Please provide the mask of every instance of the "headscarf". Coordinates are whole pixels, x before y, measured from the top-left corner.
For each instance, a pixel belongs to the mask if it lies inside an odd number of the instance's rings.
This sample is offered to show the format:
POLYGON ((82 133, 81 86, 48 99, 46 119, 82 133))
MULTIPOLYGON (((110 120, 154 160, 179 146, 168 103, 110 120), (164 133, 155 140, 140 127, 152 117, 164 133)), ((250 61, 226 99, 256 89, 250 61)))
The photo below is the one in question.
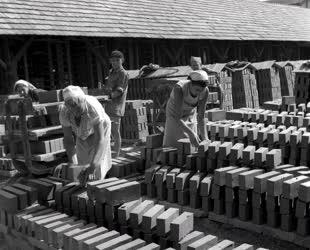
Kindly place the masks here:
POLYGON ((64 101, 65 101, 70 98, 81 98, 85 97, 85 94, 82 89, 78 86, 69 85, 68 87, 67 85, 67 87, 63 89, 63 95, 64 101))
POLYGON ((17 87, 20 86, 24 86, 30 89, 31 90, 37 89, 34 85, 24 80, 19 80, 15 83, 14 87, 14 91, 16 91, 17 87))
POLYGON ((197 64, 202 64, 202 62, 201 57, 197 57, 191 56, 190 60, 191 64, 194 62, 199 63, 197 64))

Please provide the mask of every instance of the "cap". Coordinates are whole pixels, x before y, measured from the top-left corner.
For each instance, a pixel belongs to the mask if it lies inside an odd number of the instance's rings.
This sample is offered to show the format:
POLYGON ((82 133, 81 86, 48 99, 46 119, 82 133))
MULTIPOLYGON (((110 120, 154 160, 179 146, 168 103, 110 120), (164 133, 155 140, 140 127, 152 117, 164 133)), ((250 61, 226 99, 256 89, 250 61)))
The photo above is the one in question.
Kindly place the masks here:
POLYGON ((124 56, 122 52, 117 50, 116 50, 112 51, 112 52, 110 56, 110 58, 119 58, 124 59, 124 56))
POLYGON ((189 75, 190 79, 193 81, 208 81, 209 78, 207 73, 205 71, 201 70, 196 70, 198 71, 192 71, 189 75))

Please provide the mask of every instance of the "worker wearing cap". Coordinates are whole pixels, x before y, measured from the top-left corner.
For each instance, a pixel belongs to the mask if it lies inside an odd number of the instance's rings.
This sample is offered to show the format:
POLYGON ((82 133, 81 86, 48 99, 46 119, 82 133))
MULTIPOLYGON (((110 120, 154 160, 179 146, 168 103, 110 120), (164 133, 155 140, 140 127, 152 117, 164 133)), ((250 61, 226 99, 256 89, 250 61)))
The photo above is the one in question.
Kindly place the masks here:
POLYGON ((182 80, 178 82, 172 91, 166 107, 166 119, 164 137, 164 147, 177 147, 177 140, 184 138, 189 138, 193 146, 199 147, 200 138, 204 140, 208 139, 207 134, 204 116, 206 108, 209 91, 207 87, 208 75, 204 70, 198 70, 190 73, 188 80, 182 80), (198 122, 198 130, 197 127, 197 120, 198 122))
POLYGON ((115 157, 118 157, 120 152, 121 146, 121 141, 120 128, 121 118, 124 116, 126 99, 128 86, 128 78, 129 78, 128 74, 125 70, 122 65, 124 61, 124 56, 122 52, 116 50, 111 53, 110 60, 112 67, 108 77, 108 80, 105 87, 108 92, 110 96, 111 100, 105 107, 106 113, 110 116, 111 122, 111 133, 114 140, 114 145, 115 157))
POLYGON ((191 56, 190 61, 190 65, 193 71, 194 70, 201 70, 202 66, 202 62, 200 57, 197 57, 191 56))

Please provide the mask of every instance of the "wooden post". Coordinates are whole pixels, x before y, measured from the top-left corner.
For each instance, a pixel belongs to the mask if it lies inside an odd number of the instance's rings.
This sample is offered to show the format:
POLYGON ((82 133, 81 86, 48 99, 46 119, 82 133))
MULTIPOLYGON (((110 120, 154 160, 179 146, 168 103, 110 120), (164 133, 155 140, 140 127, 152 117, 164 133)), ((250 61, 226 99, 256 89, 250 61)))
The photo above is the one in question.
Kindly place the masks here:
POLYGON ((86 84, 92 88, 95 88, 94 78, 92 64, 92 58, 90 44, 88 43, 86 44, 87 52, 87 62, 88 72, 90 83, 90 84, 88 83, 86 84))
POLYGON ((134 59, 135 55, 134 57, 133 44, 131 39, 128 44, 129 58, 129 69, 135 69, 134 59))
POLYGON ((139 69, 140 62, 139 61, 139 55, 140 57, 139 52, 139 47, 136 41, 135 46, 135 50, 136 64, 136 68, 139 69))
POLYGON ((51 89, 54 89, 55 87, 54 69, 53 62, 53 57, 51 45, 51 41, 49 40, 48 40, 47 44, 48 48, 47 46, 48 52, 48 61, 49 73, 50 83, 51 89))
POLYGON ((29 80, 29 74, 28 67, 27 56, 27 52, 26 52, 23 58, 24 64, 24 68, 25 78, 28 82, 29 80))
POLYGON ((60 88, 63 88, 64 86, 64 68, 63 51, 62 44, 58 42, 57 44, 56 42, 56 52, 58 67, 58 84, 60 88))
POLYGON ((65 43, 66 49, 67 64, 68 68, 68 76, 69 84, 73 84, 72 73, 71 55, 70 46, 70 41, 68 40, 67 39, 65 43))

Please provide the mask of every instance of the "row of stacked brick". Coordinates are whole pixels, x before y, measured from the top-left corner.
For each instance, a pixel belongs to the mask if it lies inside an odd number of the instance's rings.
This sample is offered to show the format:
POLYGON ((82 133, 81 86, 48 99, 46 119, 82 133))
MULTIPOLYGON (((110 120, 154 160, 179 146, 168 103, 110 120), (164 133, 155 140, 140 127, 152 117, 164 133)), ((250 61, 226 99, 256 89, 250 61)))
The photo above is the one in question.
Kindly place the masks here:
MULTIPOLYGON (((224 100, 223 109, 229 110, 242 107, 257 108, 265 102, 277 100, 283 96, 296 96, 298 104, 299 103, 308 101, 308 92, 303 90, 308 89, 309 81, 309 71, 303 65, 308 63, 305 61, 287 61, 283 62, 267 61, 254 63, 234 61, 227 63, 219 63, 208 65, 203 65, 203 70, 206 70, 210 75, 211 88, 215 85, 215 81, 218 81, 223 90, 224 100)), ((192 70, 189 66, 182 66, 170 68, 160 68, 158 71, 166 72, 166 74, 162 74, 154 72, 139 79, 138 74, 132 74, 133 76, 129 83, 129 88, 128 95, 130 99, 152 99, 156 101, 152 93, 152 89, 162 86, 169 86, 170 92, 173 86, 178 81, 186 78, 192 70)), ((165 98, 169 98, 169 92, 165 98)))
MULTIPOLYGON (((89 183, 87 189, 73 183, 69 184, 62 183, 54 178, 50 183, 54 190, 53 197, 55 201, 54 206, 43 205, 41 199, 44 195, 40 194, 43 187, 46 191, 45 186, 37 182, 22 184, 14 184, 0 190, 0 223, 11 231, 15 241, 11 246, 22 245, 27 250, 36 247, 40 249, 62 249, 67 250, 76 249, 95 250, 112 249, 126 250, 133 249, 213 249, 228 249, 249 250, 254 249, 252 245, 246 244, 236 246, 234 242, 229 240, 220 240, 215 236, 198 231, 194 231, 194 214, 189 212, 181 212, 176 208, 166 208, 162 205, 156 204, 151 200, 142 201, 138 194, 140 188, 136 181, 113 178, 89 183), (38 199, 40 204, 35 203, 38 199)), ((11 237, 7 232, 6 237, 11 237)))

